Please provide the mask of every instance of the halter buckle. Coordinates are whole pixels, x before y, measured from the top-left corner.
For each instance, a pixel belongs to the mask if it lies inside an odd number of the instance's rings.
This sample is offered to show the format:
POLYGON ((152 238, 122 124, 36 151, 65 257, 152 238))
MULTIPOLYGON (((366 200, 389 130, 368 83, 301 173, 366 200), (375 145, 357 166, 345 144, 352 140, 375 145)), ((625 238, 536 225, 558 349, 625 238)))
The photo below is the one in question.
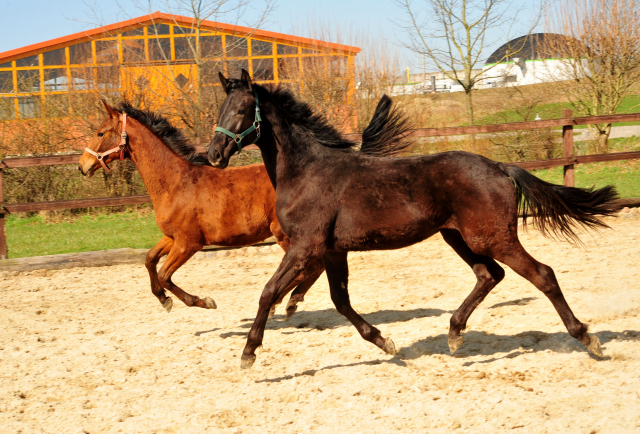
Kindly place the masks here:
POLYGON ((122 131, 121 134, 121 138, 126 140, 128 137, 127 133, 124 131, 122 131))

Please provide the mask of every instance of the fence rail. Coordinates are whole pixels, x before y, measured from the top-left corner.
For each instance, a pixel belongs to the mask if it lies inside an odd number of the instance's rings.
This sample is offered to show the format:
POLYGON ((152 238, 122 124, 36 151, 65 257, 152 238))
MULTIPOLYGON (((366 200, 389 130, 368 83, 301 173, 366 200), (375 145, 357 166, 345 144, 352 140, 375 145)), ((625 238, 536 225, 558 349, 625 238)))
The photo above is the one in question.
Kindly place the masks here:
MULTIPOLYGON (((573 126, 582 125, 621 122, 640 121, 640 113, 601 116, 573 117, 571 110, 563 110, 563 117, 558 119, 476 126, 414 129, 408 137, 430 137, 493 133, 559 127, 563 127, 563 158, 512 163, 528 170, 541 169, 564 166, 564 185, 574 186, 574 164, 580 164, 613 161, 640 159, 640 152, 628 152, 579 156, 574 156, 573 126)), ((58 210, 78 208, 117 206, 148 203, 152 203, 149 195, 111 197, 12 204, 4 204, 2 170, 7 169, 72 164, 76 164, 82 153, 64 155, 39 157, 11 158, 0 160, 0 260, 8 257, 4 213, 58 210)), ((640 206, 640 198, 629 198, 618 201, 621 206, 640 206)), ((357 133, 344 135, 350 140, 361 141, 363 136, 357 133)), ((243 148, 249 150, 258 150, 257 146, 251 145, 243 148)), ((204 147, 198 146, 197 151, 201 153, 207 152, 204 147)))

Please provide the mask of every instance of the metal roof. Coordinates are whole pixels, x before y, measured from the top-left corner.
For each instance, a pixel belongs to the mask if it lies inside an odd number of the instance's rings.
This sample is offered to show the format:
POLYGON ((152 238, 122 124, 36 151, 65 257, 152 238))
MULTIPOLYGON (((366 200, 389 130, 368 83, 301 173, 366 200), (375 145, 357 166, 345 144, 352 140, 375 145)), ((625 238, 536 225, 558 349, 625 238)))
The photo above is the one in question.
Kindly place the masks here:
POLYGON ((523 60, 536 60, 547 59, 554 56, 545 55, 541 52, 544 46, 544 41, 550 38, 557 39, 567 39, 568 37, 563 35, 551 33, 536 33, 519 37, 511 40, 497 49, 493 53, 487 60, 485 65, 494 64, 500 62, 512 61, 512 58, 519 58, 523 60), (513 56, 506 57, 509 52, 517 51, 522 50, 513 56))

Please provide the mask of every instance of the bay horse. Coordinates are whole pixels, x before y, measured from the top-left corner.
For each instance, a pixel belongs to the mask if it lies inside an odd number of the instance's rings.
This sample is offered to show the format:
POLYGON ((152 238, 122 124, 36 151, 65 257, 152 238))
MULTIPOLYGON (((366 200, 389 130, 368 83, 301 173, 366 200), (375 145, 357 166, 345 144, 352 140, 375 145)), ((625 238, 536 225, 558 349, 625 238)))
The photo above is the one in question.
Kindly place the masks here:
MULTIPOLYGON (((561 291, 552 269, 534 259, 522 246, 517 236, 518 216, 532 215, 536 226, 545 234, 554 234, 578 241, 574 226, 607 227, 597 216, 614 215, 616 190, 611 185, 597 190, 566 187, 542 181, 518 166, 496 162, 468 152, 451 152, 404 158, 375 158, 353 150, 353 143, 345 140, 284 88, 269 89, 253 83, 244 69, 240 79, 227 79, 220 73, 220 81, 227 94, 219 112, 219 126, 234 133, 246 129, 252 122, 258 98, 263 119, 262 134, 257 143, 276 191, 276 213, 283 230, 290 237, 290 246, 277 270, 262 291, 258 311, 241 358, 241 368, 250 368, 256 360, 255 351, 262 343, 268 311, 311 262, 323 258, 332 300, 337 310, 353 324, 363 338, 392 355, 396 354, 395 344, 361 317, 351 306, 348 291, 348 252, 402 248, 420 242, 440 231, 443 238, 472 269, 478 279, 475 288, 451 317, 447 343, 453 356, 462 343, 462 332, 475 308, 504 277, 504 269, 495 261, 500 261, 528 280, 550 299, 570 334, 596 356, 602 356, 599 339, 587 332, 587 327, 574 316, 561 291)), ((238 148, 226 134, 215 133, 208 149, 208 158, 213 167, 224 169, 238 148)))
MULTIPOLYGON (((273 236, 285 252, 289 249, 289 242, 276 217, 275 207, 276 195, 263 163, 233 168, 223 172, 209 167, 206 156, 196 153, 196 148, 164 117, 151 111, 137 109, 124 100, 115 108, 102 100, 107 116, 101 123, 79 161, 79 169, 82 174, 90 177, 101 167, 109 171, 109 164, 119 157, 130 159, 136 166, 154 205, 156 223, 165 236, 147 253, 145 262, 150 278, 152 291, 168 313, 172 310, 173 300, 165 292, 166 288, 188 306, 215 309, 217 304, 209 297, 201 298, 187 293, 172 282, 172 275, 194 255, 206 245, 235 247, 251 245, 273 236), (168 257, 158 272, 157 264, 164 255, 168 257)), ((398 115, 387 106, 376 111, 363 136, 363 152, 379 155, 390 155, 396 152, 406 129, 403 125, 398 129, 398 115), (389 141, 397 143, 387 149, 383 143, 389 141)), ((320 258, 310 264, 293 285, 297 285, 286 307, 287 318, 295 313, 298 303, 325 269, 320 258)))

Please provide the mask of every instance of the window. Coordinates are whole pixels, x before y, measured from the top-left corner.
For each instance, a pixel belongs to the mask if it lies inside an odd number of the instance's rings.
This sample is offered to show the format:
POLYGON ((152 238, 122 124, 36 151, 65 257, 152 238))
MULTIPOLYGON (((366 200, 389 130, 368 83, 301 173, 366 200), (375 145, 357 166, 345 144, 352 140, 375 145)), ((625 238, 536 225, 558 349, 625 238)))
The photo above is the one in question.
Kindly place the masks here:
POLYGON ((27 93, 36 92, 40 91, 40 77, 39 70, 18 70, 17 73, 18 88, 18 92, 23 93, 27 93))
MULTIPOLYGON (((98 64, 106 64, 119 63, 118 48, 117 41, 95 41, 96 51, 96 60, 98 64)), ((81 63, 91 64, 94 62, 87 60, 81 63)))
POLYGON ((135 39, 133 40, 122 40, 123 57, 123 61, 129 63, 140 63, 145 61, 144 39, 135 39))
POLYGON ((132 29, 122 32, 122 36, 125 37, 143 36, 144 34, 144 27, 140 27, 132 29))
POLYGON ((92 88, 93 78, 93 73, 91 67, 87 67, 83 68, 71 68, 71 78, 70 83, 72 90, 88 90, 92 88))
POLYGON ((7 62, 0 64, 0 68, 11 68, 12 66, 12 62, 7 62))
POLYGON ((274 80, 274 63, 272 58, 268 59, 253 59, 252 63, 253 65, 253 72, 252 76, 254 80, 274 80))
POLYGON ((174 38, 175 60, 188 60, 195 58, 194 53, 196 42, 195 38, 187 37, 182 37, 178 38, 174 38))
POLYGON ((8 120, 15 119, 15 109, 14 98, 0 98, 0 120, 8 120))
POLYGON ((7 93, 14 93, 13 82, 13 71, 0 71, 0 93, 6 94, 7 93))
POLYGON ((285 55, 298 54, 298 49, 297 47, 279 44, 277 44, 277 54, 280 55, 285 55))
POLYGON ((201 65, 200 72, 202 76, 202 80, 204 84, 215 84, 219 83, 219 79, 218 74, 220 72, 224 73, 223 63, 219 61, 213 61, 211 62, 207 62, 201 65))
POLYGON ((149 61, 160 61, 171 60, 171 53, 170 38, 150 38, 148 44, 149 42, 149 61))
POLYGON ((298 58, 278 58, 278 71, 279 79, 295 79, 299 77, 299 69, 298 58))
POLYGON ((148 34, 149 36, 156 35, 170 35, 170 26, 166 24, 156 24, 148 27, 148 34))
POLYGON ((325 57, 302 57, 302 62, 303 70, 305 75, 310 74, 325 74, 325 57))
POLYGON ((58 68, 54 69, 44 69, 44 87, 45 91, 66 91, 68 82, 67 77, 67 73, 65 68, 58 68))
POLYGON ((48 66, 66 65, 66 57, 64 48, 59 49, 43 53, 43 65, 48 66))
MULTIPOLYGON (((69 51, 70 61, 71 64, 93 64, 92 57, 91 42, 85 42, 79 44, 73 45, 69 47, 69 51)), ((99 42, 104 42, 102 41, 96 41, 99 42)))
POLYGON ((32 55, 34 56, 31 56, 16 60, 16 66, 19 67, 32 67, 39 66, 39 60, 37 55, 32 55))
POLYGON ((18 107, 20 119, 24 119, 33 118, 37 117, 39 112, 39 104, 37 104, 36 98, 32 97, 23 97, 19 99, 19 107, 18 107))
POLYGON ((307 54, 319 54, 322 52, 314 49, 302 48, 302 53, 307 54))
POLYGON ((220 58, 223 56, 222 49, 222 37, 218 35, 214 35, 212 36, 200 36, 200 42, 201 58, 206 59, 216 58, 220 58))
POLYGON ((252 48, 252 56, 271 56, 273 52, 273 43, 271 42, 264 41, 253 39, 251 40, 252 48))
POLYGON ((189 35, 193 33, 195 33, 195 29, 193 29, 189 27, 181 27, 176 25, 175 24, 173 28, 174 30, 174 35, 181 35, 179 34, 189 35))
POLYGON ((231 36, 226 36, 226 51, 227 57, 239 57, 248 56, 248 46, 247 39, 239 37, 231 36))
POLYGON ((97 88, 102 90, 107 89, 118 89, 120 86, 120 75, 118 66, 105 66, 103 67, 97 67, 97 88))
POLYGON ((248 70, 248 60, 244 59, 245 60, 233 60, 227 61, 227 70, 228 78, 240 78, 242 69, 248 70))

